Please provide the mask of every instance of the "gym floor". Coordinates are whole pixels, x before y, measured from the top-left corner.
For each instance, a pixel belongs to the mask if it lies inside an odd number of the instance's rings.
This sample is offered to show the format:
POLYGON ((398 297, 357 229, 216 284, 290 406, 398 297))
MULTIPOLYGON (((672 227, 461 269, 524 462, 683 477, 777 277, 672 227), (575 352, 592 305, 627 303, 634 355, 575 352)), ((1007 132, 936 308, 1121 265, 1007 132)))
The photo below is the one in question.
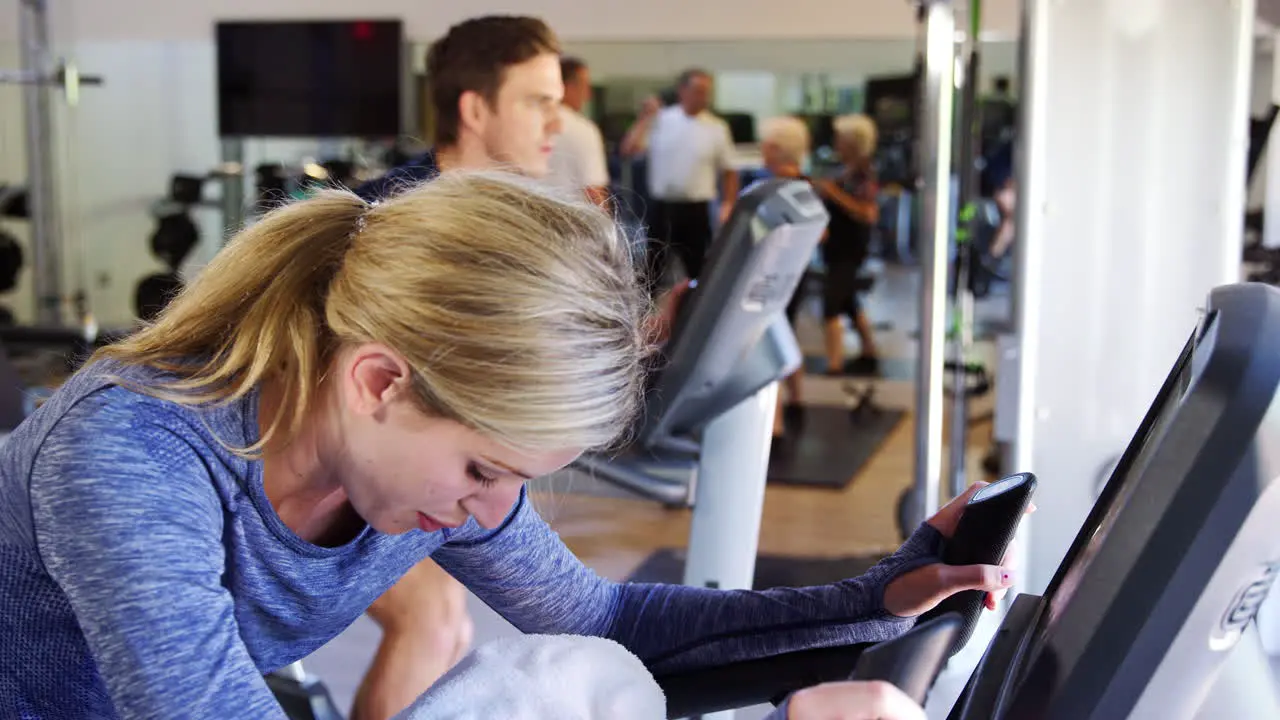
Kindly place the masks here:
MULTIPOLYGON (((897 498, 911 483, 914 453, 914 426, 909 413, 850 484, 840 491, 770 484, 766 491, 759 553, 808 558, 890 553, 900 542, 895 518, 897 498)), ((540 511, 582 561, 609 579, 624 580, 655 550, 686 546, 691 512, 669 510, 579 474, 566 474, 535 482, 535 499, 540 511)), ((883 365, 898 366, 915 362, 919 272, 892 266, 877 269, 878 281, 866 304, 873 323, 892 325, 878 333, 883 365)), ((348 708, 378 641, 380 630, 364 617, 304 662, 306 669, 324 679, 339 707, 348 708)), ((914 382, 887 371, 894 378, 877 381, 876 399, 879 406, 910 411, 914 404, 914 382)), ((839 380, 807 374, 803 389, 805 404, 841 405, 846 401, 839 380)), ((473 597, 471 601, 476 644, 517 631, 473 597)), ((797 334, 807 356, 823 356, 821 322, 816 309, 806 311, 798 322, 797 334)), ((969 478, 981 478, 980 462, 990 442, 991 426, 985 422, 971 425, 969 433, 969 478)), ((1008 298, 995 293, 976 306, 978 321, 1001 322, 1008 313, 1008 298)), ((971 410, 976 416, 992 409, 993 393, 975 401, 971 410)), ((737 712, 738 720, 754 720, 767 714, 766 707, 737 712)), ((991 343, 981 342, 974 349, 983 359, 995 356, 991 343)), ((857 352, 857 337, 850 332, 846 338, 850 356, 857 352)))

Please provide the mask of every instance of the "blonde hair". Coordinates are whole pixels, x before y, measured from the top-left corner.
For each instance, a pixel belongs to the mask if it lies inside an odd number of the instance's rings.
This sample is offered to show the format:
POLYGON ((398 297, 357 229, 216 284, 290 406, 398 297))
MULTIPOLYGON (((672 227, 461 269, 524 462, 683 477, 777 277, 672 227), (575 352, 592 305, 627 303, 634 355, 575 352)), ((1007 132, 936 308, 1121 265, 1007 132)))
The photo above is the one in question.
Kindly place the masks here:
POLYGON ((801 165, 809 152, 811 141, 809 127, 803 120, 793 116, 781 116, 767 119, 762 124, 761 138, 763 143, 770 143, 776 146, 790 162, 801 165))
POLYGON ((451 172, 375 206, 346 190, 330 189, 273 211, 234 238, 149 327, 99 352, 99 356, 174 372, 178 379, 141 391, 186 405, 236 400, 267 378, 279 379, 289 400, 248 453, 258 452, 278 432, 292 439, 315 403, 316 391, 336 351, 345 345, 378 341, 398 351, 412 368, 415 397, 425 412, 453 419, 519 450, 598 449, 618 440, 639 410, 650 347, 643 327, 650 305, 633 265, 626 237, 606 213, 576 195, 563 197, 522 177, 491 172, 451 172))
POLYGON ((869 157, 873 155, 878 141, 878 132, 874 120, 864 114, 847 114, 837 117, 833 122, 833 129, 837 138, 849 144, 860 157, 869 157))

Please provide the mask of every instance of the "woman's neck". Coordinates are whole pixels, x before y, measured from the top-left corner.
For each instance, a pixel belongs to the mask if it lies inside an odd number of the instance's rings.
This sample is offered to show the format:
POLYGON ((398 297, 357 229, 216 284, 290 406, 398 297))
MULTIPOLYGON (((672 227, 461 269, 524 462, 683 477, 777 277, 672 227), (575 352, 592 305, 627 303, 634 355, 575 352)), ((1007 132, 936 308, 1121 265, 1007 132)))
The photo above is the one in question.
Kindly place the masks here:
MULTIPOLYGON (((295 438, 286 443, 273 438, 263 452, 263 484, 266 497, 283 523, 303 540, 320 546, 334 546, 344 544, 358 534, 363 525, 352 508, 334 470, 338 465, 322 456, 320 448, 336 447, 324 439, 328 433, 320 411, 328 399, 323 389, 313 396, 314 406, 303 422, 295 438)), ((260 394, 258 419, 260 438, 282 407, 286 418, 291 411, 278 382, 265 381, 260 394)))
POLYGON ((778 177, 787 177, 792 178, 802 176, 802 171, 799 165, 793 164, 788 164, 780 166, 773 171, 773 174, 778 177))

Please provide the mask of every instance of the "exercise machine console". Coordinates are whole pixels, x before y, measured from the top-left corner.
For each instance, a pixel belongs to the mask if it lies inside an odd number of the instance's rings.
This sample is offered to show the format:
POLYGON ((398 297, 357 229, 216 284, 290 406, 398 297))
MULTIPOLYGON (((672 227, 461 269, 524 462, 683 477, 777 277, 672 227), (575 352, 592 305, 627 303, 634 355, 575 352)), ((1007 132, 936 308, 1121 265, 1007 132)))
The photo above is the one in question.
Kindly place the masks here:
POLYGON ((1280 310, 1280 289, 1246 282, 1214 289, 1203 315, 1044 594, 1019 596, 951 714, 952 720, 1110 720, 1126 718, 1192 718, 1200 711, 1226 660, 1251 623, 1280 570, 1280 482, 1280 310))

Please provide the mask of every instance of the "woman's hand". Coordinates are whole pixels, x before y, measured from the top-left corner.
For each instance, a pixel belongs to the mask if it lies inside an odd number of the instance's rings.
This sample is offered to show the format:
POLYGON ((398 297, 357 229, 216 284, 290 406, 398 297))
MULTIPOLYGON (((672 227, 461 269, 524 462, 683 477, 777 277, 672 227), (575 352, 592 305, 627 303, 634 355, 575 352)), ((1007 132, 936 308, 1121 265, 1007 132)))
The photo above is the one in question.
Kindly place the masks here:
MULTIPOLYGON (((884 603, 886 610, 900 617, 914 617, 930 610, 946 598, 958 592, 969 590, 981 590, 987 593, 985 604, 988 609, 994 609, 1014 582, 1011 566, 1015 563, 1012 548, 999 566, 987 565, 951 566, 941 563, 931 564, 904 574, 890 582, 885 590, 884 603)), ((952 538, 965 508, 972 495, 988 483, 978 481, 927 520, 944 538, 952 538)), ((1028 514, 1036 509, 1032 503, 1027 510, 1028 514)))
POLYGON ((895 686, 882 681, 828 683, 807 688, 794 694, 789 701, 786 720, 925 720, 926 716, 922 708, 895 686))

